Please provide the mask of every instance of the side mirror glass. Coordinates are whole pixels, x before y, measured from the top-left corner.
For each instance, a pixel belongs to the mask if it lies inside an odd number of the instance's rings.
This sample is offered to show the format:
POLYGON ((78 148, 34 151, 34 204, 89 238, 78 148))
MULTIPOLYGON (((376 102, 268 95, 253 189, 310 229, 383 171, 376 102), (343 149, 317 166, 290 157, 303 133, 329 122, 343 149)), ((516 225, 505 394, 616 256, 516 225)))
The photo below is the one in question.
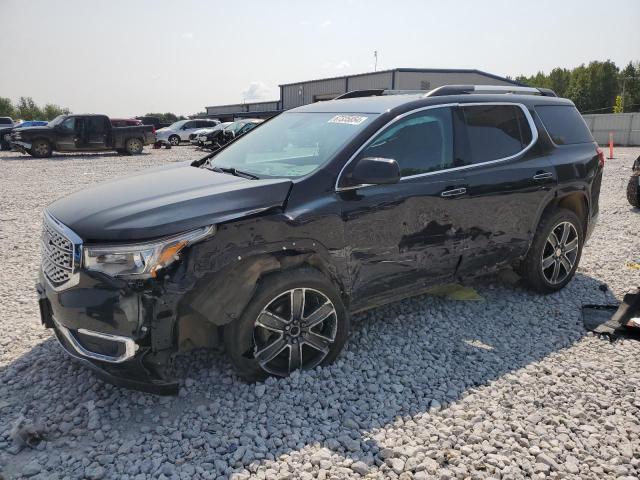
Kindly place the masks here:
POLYGON ((352 185, 367 184, 379 185, 388 184, 394 184, 399 182, 401 176, 398 163, 393 159, 373 157, 366 157, 358 160, 350 177, 350 182, 352 185))

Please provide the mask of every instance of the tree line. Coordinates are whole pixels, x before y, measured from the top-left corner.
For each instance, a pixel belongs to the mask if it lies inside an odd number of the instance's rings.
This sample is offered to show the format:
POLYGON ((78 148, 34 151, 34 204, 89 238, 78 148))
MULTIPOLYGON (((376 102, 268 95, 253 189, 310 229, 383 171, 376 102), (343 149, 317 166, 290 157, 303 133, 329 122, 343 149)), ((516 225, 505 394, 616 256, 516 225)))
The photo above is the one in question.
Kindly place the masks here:
POLYGON ((0 116, 6 116, 11 117, 15 120, 19 119, 24 120, 52 120, 58 115, 70 113, 69 109, 53 104, 47 104, 42 107, 38 106, 31 97, 21 97, 15 104, 8 98, 0 97, 0 116))
POLYGON ((527 86, 549 88, 555 91, 558 96, 568 98, 573 101, 580 112, 584 114, 591 113, 612 113, 635 112, 640 111, 640 62, 631 62, 621 69, 611 60, 605 61, 592 61, 587 65, 583 64, 573 69, 555 68, 548 73, 540 72, 529 77, 522 75, 517 76, 514 80, 527 86))

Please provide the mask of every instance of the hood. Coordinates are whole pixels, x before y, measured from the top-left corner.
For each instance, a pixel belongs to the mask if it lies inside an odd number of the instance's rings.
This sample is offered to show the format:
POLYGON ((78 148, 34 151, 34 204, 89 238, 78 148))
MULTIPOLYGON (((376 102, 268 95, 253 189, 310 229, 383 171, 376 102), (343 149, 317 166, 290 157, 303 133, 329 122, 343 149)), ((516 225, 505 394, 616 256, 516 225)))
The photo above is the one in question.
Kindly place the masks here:
POLYGON ((51 215, 70 228, 86 242, 100 242, 137 241, 175 234, 211 224, 215 224, 235 219, 272 208, 283 207, 292 184, 289 179, 270 179, 252 180, 190 166, 188 162, 166 166, 101 184, 75 193, 54 202, 46 209, 51 215))
POLYGON ((32 127, 31 127, 14 128, 13 133, 25 134, 38 133, 42 133, 49 132, 53 129, 49 126, 34 126, 32 127))

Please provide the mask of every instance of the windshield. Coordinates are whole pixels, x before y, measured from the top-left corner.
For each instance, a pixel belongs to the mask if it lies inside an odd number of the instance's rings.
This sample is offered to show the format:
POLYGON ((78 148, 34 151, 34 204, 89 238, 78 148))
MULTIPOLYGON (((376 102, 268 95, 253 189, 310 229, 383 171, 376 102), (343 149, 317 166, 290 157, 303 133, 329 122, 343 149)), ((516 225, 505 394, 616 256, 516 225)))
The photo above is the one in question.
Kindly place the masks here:
POLYGON ((230 124, 227 123, 221 123, 213 127, 207 129, 210 131, 216 131, 224 129, 224 128, 230 124))
POLYGON ((188 120, 181 120, 175 122, 168 127, 169 129, 174 130, 178 129, 188 120))
POLYGON ((62 123, 67 117, 66 115, 60 115, 56 117, 53 120, 48 123, 48 125, 54 127, 62 123))
POLYGON ((284 177, 293 178, 307 175, 320 167, 328 160, 345 144, 375 118, 377 114, 298 113, 293 112, 282 114, 238 140, 211 159, 210 166, 222 168, 232 168, 262 177, 284 177))

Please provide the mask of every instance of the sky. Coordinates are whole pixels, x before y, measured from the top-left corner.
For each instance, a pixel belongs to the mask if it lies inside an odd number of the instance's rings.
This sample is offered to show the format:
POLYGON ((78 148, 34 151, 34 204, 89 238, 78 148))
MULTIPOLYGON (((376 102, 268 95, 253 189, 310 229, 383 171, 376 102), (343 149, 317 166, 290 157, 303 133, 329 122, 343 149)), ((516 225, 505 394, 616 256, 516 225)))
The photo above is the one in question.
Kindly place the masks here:
POLYGON ((557 66, 571 68, 590 61, 612 59, 619 67, 640 59, 640 0, 537 0, 531 3, 512 0, 425 0, 419 1, 315 0, 223 1, 203 0, 0 0, 0 96, 16 100, 21 96, 31 96, 38 104, 53 103, 70 108, 73 112, 103 113, 117 118, 153 112, 172 112, 185 115, 203 111, 205 106, 279 99, 278 84, 371 71, 375 68, 373 52, 378 50, 378 68, 474 68, 504 76, 548 71, 557 66))

